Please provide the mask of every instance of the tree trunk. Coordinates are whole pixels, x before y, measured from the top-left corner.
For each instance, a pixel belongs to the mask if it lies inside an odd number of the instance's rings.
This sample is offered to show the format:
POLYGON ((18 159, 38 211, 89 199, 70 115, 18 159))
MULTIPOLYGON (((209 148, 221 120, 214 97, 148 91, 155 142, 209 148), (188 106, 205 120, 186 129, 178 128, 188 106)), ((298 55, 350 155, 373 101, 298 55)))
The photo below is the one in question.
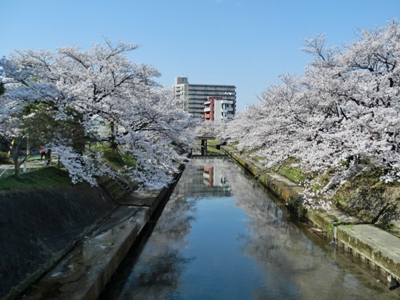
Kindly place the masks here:
POLYGON ((20 174, 19 170, 22 163, 22 162, 26 160, 26 158, 24 159, 20 162, 19 159, 19 154, 21 149, 22 143, 22 139, 14 139, 11 145, 11 151, 12 159, 14 163, 14 176, 18 178, 20 174))
POLYGON ((14 161, 14 176, 17 178, 19 178, 19 168, 20 166, 18 160, 16 161, 14 161))
POLYGON ((110 147, 114 150, 116 150, 118 145, 117 145, 116 141, 115 130, 114 122, 111 122, 110 124, 110 128, 111 136, 109 140, 110 144, 110 147))
POLYGON ((20 152, 21 154, 21 149, 24 138, 15 138, 11 143, 11 156, 14 163, 14 173, 15 177, 19 178, 19 169, 23 163, 27 160, 29 155, 24 155, 26 156, 21 159, 19 157, 20 152))
POLYGON ((83 155, 85 148, 86 142, 85 131, 84 127, 77 123, 74 127, 74 131, 72 143, 73 144, 72 146, 75 152, 79 153, 79 154, 83 155))

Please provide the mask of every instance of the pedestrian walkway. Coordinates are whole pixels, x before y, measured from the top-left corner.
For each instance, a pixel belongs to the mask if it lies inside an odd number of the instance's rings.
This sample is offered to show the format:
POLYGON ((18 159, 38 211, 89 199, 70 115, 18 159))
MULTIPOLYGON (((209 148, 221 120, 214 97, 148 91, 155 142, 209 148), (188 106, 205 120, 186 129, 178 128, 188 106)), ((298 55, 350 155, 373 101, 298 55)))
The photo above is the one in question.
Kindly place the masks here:
POLYGON ((368 224, 361 224, 359 225, 342 225, 337 227, 336 239, 346 248, 354 250, 356 255, 358 255, 362 258, 364 262, 368 262, 372 263, 374 267, 379 267, 384 274, 386 275, 391 288, 397 286, 399 281, 400 267, 400 239, 380 229, 368 224))
MULTIPOLYGON (((30 160, 23 163, 20 167, 20 174, 26 173, 35 170, 39 169, 46 166, 46 162, 43 158, 43 160, 40 159, 40 155, 36 155, 32 157, 30 157, 36 159, 34 160, 30 160)), ((0 178, 2 178, 10 176, 14 174, 14 165, 10 159, 10 164, 0 164, 0 178)), ((55 159, 55 157, 52 158, 52 163, 54 163, 55 159)))

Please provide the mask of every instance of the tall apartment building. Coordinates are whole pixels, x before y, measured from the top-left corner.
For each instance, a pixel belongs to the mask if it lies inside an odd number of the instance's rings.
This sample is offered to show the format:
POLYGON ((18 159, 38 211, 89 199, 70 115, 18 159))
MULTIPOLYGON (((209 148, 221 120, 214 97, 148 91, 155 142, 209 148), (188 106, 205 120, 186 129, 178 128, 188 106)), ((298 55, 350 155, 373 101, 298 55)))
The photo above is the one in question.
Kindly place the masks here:
POLYGON ((204 119, 210 121, 217 123, 223 123, 230 119, 234 118, 235 104, 233 100, 227 100, 220 97, 207 97, 207 102, 204 103, 204 119))
POLYGON ((208 97, 219 98, 223 100, 230 101, 232 108, 228 115, 234 115, 236 110, 236 87, 233 85, 219 85, 197 84, 189 84, 187 77, 175 77, 175 83, 173 87, 174 98, 183 100, 183 106, 184 110, 188 112, 197 117, 204 119, 205 117, 205 103, 208 102, 208 97))

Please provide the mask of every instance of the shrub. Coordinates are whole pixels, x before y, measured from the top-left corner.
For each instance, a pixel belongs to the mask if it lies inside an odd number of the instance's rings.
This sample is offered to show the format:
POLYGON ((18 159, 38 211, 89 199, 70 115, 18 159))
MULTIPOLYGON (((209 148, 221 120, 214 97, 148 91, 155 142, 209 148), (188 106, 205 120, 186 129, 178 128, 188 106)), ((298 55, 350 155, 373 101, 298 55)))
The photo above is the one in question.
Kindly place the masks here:
POLYGON ((8 163, 9 161, 9 154, 5 152, 0 152, 0 163, 8 163))

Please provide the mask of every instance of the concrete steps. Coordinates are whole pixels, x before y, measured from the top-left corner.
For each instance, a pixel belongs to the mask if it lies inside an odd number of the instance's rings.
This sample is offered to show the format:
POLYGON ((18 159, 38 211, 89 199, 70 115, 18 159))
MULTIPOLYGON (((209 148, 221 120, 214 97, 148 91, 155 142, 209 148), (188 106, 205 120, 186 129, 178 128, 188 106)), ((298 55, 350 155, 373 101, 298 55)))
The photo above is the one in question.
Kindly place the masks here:
POLYGON ((115 177, 117 178, 111 178, 99 184, 116 202, 125 197, 127 195, 132 191, 133 191, 134 187, 131 187, 127 181, 122 178, 115 177))

